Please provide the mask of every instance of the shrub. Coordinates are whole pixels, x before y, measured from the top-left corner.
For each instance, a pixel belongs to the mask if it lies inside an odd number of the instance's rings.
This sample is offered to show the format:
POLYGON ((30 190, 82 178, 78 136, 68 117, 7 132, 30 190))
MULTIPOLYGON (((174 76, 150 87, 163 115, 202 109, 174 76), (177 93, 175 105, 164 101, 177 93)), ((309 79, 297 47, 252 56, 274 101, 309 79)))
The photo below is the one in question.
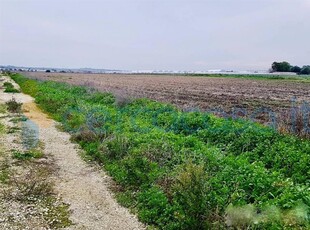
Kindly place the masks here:
POLYGON ((14 88, 7 88, 3 91, 7 93, 19 93, 19 90, 18 90, 14 88))
POLYGON ((19 93, 19 90, 15 89, 12 83, 8 82, 5 82, 3 85, 5 88, 4 92, 11 93, 19 93))
POLYGON ((209 215, 210 209, 208 199, 208 195, 210 188, 207 175, 203 165, 196 165, 190 162, 181 167, 182 169, 178 174, 176 178, 176 182, 174 188, 175 195, 174 196, 173 201, 177 203, 181 208, 184 216, 179 220, 183 222, 183 229, 202 229, 207 226, 206 220, 209 215))
POLYGON ((152 225, 160 226, 160 228, 165 229, 180 229, 179 224, 175 223, 174 214, 178 212, 169 202, 163 191, 156 187, 154 187, 140 192, 138 195, 138 207, 140 210, 138 215, 139 219, 152 225))
POLYGON ((13 87, 13 84, 9 82, 4 82, 3 85, 5 87, 13 87))
POLYGON ((109 158, 114 159, 120 159, 125 156, 128 152, 130 146, 129 139, 125 136, 119 135, 115 135, 117 136, 112 137, 108 140, 104 141, 103 146, 105 156, 106 154, 109 158))
POLYGON ((21 113, 22 107, 22 103, 17 102, 14 97, 13 99, 12 97, 12 99, 7 102, 6 101, 7 110, 12 113, 21 113))
POLYGON ((47 181, 46 177, 48 172, 46 168, 42 168, 38 167, 39 168, 30 168, 27 172, 22 175, 18 176, 13 176, 10 178, 10 182, 16 184, 14 185, 18 188, 13 192, 9 194, 8 195, 12 198, 20 201, 27 202, 33 201, 34 199, 38 198, 43 199, 47 197, 53 193, 52 186, 54 185, 49 181, 47 181))
POLYGON ((93 142, 97 140, 98 138, 96 134, 91 130, 86 127, 82 127, 81 129, 72 135, 72 140, 76 141, 77 142, 93 142))
POLYGON ((115 105, 120 108, 122 108, 126 106, 132 102, 133 100, 133 99, 126 95, 123 95, 120 94, 116 95, 115 101, 115 105))
POLYGON ((310 66, 303 66, 300 72, 302 74, 304 74, 309 75, 310 73, 310 66))
POLYGON ((131 187, 137 188, 143 185, 145 186, 149 186, 151 184, 159 177, 160 173, 160 169, 156 163, 150 161, 145 157, 141 154, 130 154, 120 161, 120 164, 123 169, 125 173, 123 180, 123 181, 131 187))

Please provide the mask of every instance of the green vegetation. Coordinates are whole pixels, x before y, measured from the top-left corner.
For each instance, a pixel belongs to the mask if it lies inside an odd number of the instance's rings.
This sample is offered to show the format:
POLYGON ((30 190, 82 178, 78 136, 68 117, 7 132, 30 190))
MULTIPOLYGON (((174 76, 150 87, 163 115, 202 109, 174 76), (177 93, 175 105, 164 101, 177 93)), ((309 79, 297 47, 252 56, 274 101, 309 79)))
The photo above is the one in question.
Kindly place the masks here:
MULTIPOLYGON (((290 64, 288 62, 284 61, 282 62, 273 62, 272 65, 272 70, 275 72, 290 72, 291 68, 292 68, 290 64)), ((295 67, 294 70, 296 69, 295 67)))
POLYGON ((5 103, 7 107, 7 110, 12 113, 21 113, 22 105, 23 104, 18 102, 14 99, 16 98, 12 98, 12 99, 8 101, 5 103))
POLYGON ((13 127, 9 127, 7 131, 8 134, 16 133, 16 132, 21 130, 21 128, 17 126, 11 126, 13 127))
POLYGON ((0 104, 0 114, 5 114, 7 110, 7 108, 5 104, 0 104))
POLYGON ((7 183, 9 179, 9 167, 7 162, 1 162, 0 167, 0 183, 7 183))
POLYGON ((222 119, 206 113, 194 112, 182 112, 170 105, 144 99, 118 104, 112 94, 95 92, 86 88, 60 83, 29 80, 15 73, 12 78, 21 86, 22 90, 35 97, 37 104, 62 124, 64 129, 72 134, 74 140, 80 144, 90 158, 102 164, 118 184, 118 200, 126 206, 136 211, 140 220, 161 229, 223 229, 229 226, 237 228, 256 229, 309 229, 310 207, 310 166, 309 162, 310 142, 292 136, 280 134, 270 128, 244 120, 222 119))
POLYGON ((21 160, 26 160, 35 159, 43 157, 43 152, 41 150, 35 149, 31 149, 33 150, 29 150, 25 152, 23 152, 15 150, 13 152, 13 158, 21 160))
POLYGON ((15 123, 23 122, 28 120, 28 118, 26 116, 22 115, 20 116, 16 116, 10 119, 10 122, 15 123))
POLYGON ((281 62, 273 62, 271 68, 272 72, 291 72, 299 74, 309 75, 310 73, 310 66, 308 65, 302 66, 304 67, 295 66, 291 66, 291 64, 285 61, 281 62))
MULTIPOLYGON (((6 183, 9 177, 8 165, 7 162, 1 162, 0 160, 0 183, 6 183)), ((5 126, 0 122, 0 137, 4 134, 6 129, 5 130, 5 126)), ((4 156, 2 156, 3 154, 3 150, 1 146, 0 151, 0 159, 4 156)))
POLYGON ((12 83, 8 82, 5 82, 3 85, 5 88, 4 92, 11 93, 19 93, 19 90, 15 89, 12 83))
POLYGON ((309 65, 307 66, 303 66, 303 68, 301 68, 300 73, 301 74, 310 75, 310 66, 309 65))
POLYGON ((71 220, 70 221, 70 216, 69 205, 60 201, 55 197, 50 196, 43 199, 42 204, 41 204, 46 211, 42 214, 44 219, 46 220, 48 224, 51 229, 60 229, 68 227, 72 225, 73 224, 71 220))
POLYGON ((4 133, 5 131, 5 127, 1 122, 0 124, 0 135, 4 133))

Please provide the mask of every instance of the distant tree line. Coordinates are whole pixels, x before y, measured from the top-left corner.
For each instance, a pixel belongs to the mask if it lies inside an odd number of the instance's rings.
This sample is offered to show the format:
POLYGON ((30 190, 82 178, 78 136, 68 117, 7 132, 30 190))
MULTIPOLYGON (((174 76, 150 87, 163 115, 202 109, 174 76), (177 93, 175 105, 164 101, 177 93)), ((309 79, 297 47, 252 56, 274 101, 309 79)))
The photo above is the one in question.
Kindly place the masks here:
POLYGON ((298 74, 310 74, 310 65, 305 65, 302 67, 297 66, 293 66, 289 63, 285 61, 281 62, 274 62, 272 63, 271 72, 292 72, 298 74))

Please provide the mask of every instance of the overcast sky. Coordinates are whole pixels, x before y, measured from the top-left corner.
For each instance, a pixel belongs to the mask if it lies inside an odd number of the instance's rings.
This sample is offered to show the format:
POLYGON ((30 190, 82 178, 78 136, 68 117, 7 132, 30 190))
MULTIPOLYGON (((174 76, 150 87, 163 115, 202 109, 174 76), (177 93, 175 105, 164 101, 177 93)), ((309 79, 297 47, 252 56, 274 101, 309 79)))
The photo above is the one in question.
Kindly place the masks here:
POLYGON ((0 64, 5 65, 59 67, 84 67, 131 70, 149 70, 153 69, 176 70, 206 70, 210 69, 257 70, 268 69, 272 62, 286 60, 292 64, 301 65, 310 64, 310 0, 167 0, 49 0, 0 0, 0 64))

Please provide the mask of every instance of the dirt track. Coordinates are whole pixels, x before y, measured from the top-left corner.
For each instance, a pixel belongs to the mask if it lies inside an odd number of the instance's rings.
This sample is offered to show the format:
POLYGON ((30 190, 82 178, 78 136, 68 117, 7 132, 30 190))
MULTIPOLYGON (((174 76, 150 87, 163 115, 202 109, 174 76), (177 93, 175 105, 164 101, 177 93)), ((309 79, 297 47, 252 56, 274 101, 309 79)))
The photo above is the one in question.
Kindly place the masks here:
MULTIPOLYGON (((13 94, 5 93, 2 88, 0 91, 0 103, 4 103, 13 97, 19 102, 23 102, 23 112, 26 117, 33 122, 38 129, 38 136, 40 141, 44 146, 44 155, 47 159, 51 160, 54 166, 54 174, 52 179, 55 185, 55 190, 58 196, 62 198, 69 207, 71 213, 70 218, 74 224, 66 229, 74 229, 97 230, 105 229, 109 230, 128 229, 145 229, 144 225, 140 223, 134 215, 130 214, 128 210, 118 204, 111 193, 110 188, 113 184, 112 179, 103 171, 98 167, 89 165, 81 159, 80 155, 81 151, 77 144, 71 143, 69 134, 64 132, 59 131, 56 127, 57 123, 51 119, 38 108, 34 102, 33 98, 22 93, 13 94)), ((22 223, 22 228, 17 229, 48 229, 41 226, 41 228, 32 228, 30 223, 22 223)), ((0 229, 11 229, 5 226, 10 223, 2 222, 0 214, 0 229)), ((18 86, 12 80, 5 76, 0 76, 1 78, 14 84, 16 89, 18 86)), ((21 210, 13 209, 17 214, 21 210)))

